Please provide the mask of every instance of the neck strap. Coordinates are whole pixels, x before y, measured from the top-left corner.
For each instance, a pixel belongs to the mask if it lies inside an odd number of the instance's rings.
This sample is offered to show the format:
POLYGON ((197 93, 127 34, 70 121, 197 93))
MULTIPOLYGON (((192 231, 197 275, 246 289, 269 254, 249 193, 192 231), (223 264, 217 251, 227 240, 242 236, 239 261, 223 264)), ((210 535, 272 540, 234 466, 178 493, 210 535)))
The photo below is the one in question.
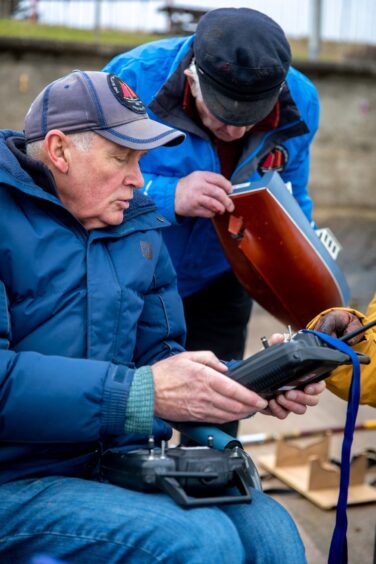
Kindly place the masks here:
POLYGON ((346 512, 347 504, 350 473, 350 455, 359 403, 360 395, 360 365, 358 357, 355 351, 348 345, 344 342, 323 333, 304 329, 304 332, 312 333, 334 348, 348 355, 352 362, 353 369, 347 409, 343 443, 342 442, 340 485, 336 514, 336 522, 331 542, 329 554, 328 564, 334 564, 347 563, 347 540, 346 536, 347 528, 347 516, 346 512))

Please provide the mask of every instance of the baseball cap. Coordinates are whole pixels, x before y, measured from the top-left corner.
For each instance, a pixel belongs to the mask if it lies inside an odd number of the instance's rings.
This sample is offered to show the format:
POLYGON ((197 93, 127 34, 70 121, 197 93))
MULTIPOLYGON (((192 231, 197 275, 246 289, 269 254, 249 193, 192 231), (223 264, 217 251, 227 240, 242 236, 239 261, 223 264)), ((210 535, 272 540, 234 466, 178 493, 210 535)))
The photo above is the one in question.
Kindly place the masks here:
POLYGON ((93 131, 112 142, 136 150, 148 150, 164 145, 176 145, 182 142, 185 137, 184 133, 153 120, 149 118, 143 103, 137 95, 127 84, 114 74, 98 71, 84 71, 77 70, 49 84, 34 100, 25 118, 25 135, 27 143, 43 139, 49 130, 58 129, 66 133, 75 133, 87 131, 93 131))
POLYGON ((264 119, 272 110, 284 85, 285 78, 291 63, 291 50, 283 30, 274 20, 262 13, 249 8, 220 8, 206 13, 199 21, 193 45, 194 56, 200 85, 204 101, 211 113, 224 123, 240 126, 254 124, 264 119))

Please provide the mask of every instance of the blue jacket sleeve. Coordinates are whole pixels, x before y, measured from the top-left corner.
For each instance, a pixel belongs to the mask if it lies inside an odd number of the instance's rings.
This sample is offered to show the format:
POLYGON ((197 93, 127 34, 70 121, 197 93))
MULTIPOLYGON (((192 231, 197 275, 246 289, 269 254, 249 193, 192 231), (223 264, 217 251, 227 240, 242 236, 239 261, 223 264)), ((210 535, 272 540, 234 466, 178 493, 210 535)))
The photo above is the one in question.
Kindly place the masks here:
POLYGON ((52 356, 47 356, 32 352, 15 353, 9 350, 0 350, 0 398, 1 412, 0 441, 41 442, 67 442, 74 443, 96 441, 108 435, 120 435, 124 433, 124 423, 128 394, 134 371, 127 368, 100 361, 52 356))
POLYGON ((76 359, 54 356, 48 356, 33 352, 15 352, 9 349, 11 329, 7 298, 4 284, 0 282, 0 441, 39 442, 80 442, 95 441, 107 435, 121 435, 124 431, 124 422, 129 391, 134 371, 123 366, 117 366, 107 362, 83 359, 76 359))
POLYGON ((312 213, 313 203, 308 191, 308 186, 310 163, 310 146, 319 126, 319 114, 320 112, 318 94, 312 84, 307 87, 307 96, 305 102, 305 107, 302 108, 303 117, 309 128, 309 132, 304 135, 292 139, 288 141, 289 149, 295 156, 288 164, 285 170, 280 174, 285 182, 291 182, 292 188, 292 193, 309 221, 312 221, 312 213))

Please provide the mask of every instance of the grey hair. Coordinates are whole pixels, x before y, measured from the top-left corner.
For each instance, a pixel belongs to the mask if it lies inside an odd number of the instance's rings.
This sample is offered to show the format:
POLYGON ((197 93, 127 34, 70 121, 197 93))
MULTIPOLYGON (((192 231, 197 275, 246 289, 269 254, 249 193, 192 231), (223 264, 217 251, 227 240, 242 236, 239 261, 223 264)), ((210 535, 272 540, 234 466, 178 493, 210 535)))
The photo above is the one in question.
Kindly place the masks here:
MULTIPOLYGON (((87 132, 81 132, 77 133, 69 134, 68 135, 75 147, 82 152, 87 152, 90 148, 94 138, 95 133, 91 131, 87 132)), ((26 151, 27 155, 36 160, 42 160, 44 147, 44 140, 40 140, 26 144, 26 151)))
POLYGON ((199 80, 196 63, 195 64, 195 59, 193 58, 189 66, 189 71, 194 82, 195 90, 195 96, 200 99, 202 100, 203 98, 199 80))
POLYGON ((44 140, 41 140, 32 142, 26 144, 26 151, 27 155, 36 160, 40 160, 41 158, 44 142, 44 140))

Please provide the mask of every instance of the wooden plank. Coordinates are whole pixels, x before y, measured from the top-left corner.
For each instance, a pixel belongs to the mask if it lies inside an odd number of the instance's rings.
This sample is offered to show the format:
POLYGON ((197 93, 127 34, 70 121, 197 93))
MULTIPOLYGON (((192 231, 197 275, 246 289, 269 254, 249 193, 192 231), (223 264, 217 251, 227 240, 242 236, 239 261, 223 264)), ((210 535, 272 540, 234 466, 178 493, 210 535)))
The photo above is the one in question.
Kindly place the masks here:
MULTIPOLYGON (((338 485, 334 487, 324 487, 322 475, 319 480, 320 482, 320 489, 310 489, 310 475, 312 472, 312 460, 304 465, 295 465, 278 467, 276 464, 276 457, 274 453, 270 455, 264 455, 258 458, 258 462, 262 467, 315 504, 325 510, 333 508, 337 506, 338 495, 339 491, 338 485)), ((363 503, 376 502, 376 488, 373 487, 366 483, 357 484, 349 486, 348 499, 348 505, 358 504, 363 503)), ((328 463, 322 463, 317 459, 315 460, 321 464, 320 471, 326 472, 328 463)), ((339 478, 339 469, 334 465, 330 465, 330 471, 336 468, 336 473, 337 485, 339 478)), ((317 465, 314 465, 314 471, 317 472, 317 465)), ((357 481, 360 477, 357 475, 357 481)))
POLYGON ((316 457, 323 461, 328 460, 329 448, 329 441, 330 435, 328 434, 316 440, 311 444, 303 446, 295 444, 283 439, 279 439, 276 446, 276 458, 275 465, 279 467, 288 466, 305 465, 311 457, 316 457))

